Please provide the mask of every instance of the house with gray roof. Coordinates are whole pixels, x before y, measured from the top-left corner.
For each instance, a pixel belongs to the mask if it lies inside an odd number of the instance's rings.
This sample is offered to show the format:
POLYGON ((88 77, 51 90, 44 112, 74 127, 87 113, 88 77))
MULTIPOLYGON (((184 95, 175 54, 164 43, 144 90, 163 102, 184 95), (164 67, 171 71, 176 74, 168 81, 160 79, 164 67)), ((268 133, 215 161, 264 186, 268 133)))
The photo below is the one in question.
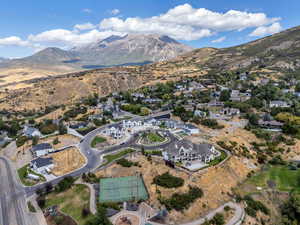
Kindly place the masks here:
POLYGON ((49 153, 54 151, 54 150, 50 144, 48 143, 42 143, 38 144, 32 147, 31 150, 32 154, 34 157, 38 157, 43 156, 49 154, 49 153))
POLYGON ((34 171, 38 173, 43 174, 50 173, 54 166, 53 159, 52 157, 47 158, 43 158, 39 157, 39 158, 32 160, 30 164, 30 168, 34 171))
POLYGON ((36 128, 26 125, 25 125, 23 129, 23 135, 29 138, 36 137, 34 136, 40 137, 42 136, 39 130, 36 128))
POLYGON ((214 147, 213 145, 205 143, 203 144, 195 144, 189 141, 182 139, 183 140, 176 141, 172 143, 167 147, 163 153, 163 156, 165 160, 176 162, 193 161, 201 161, 205 163, 208 163, 213 160, 220 154, 214 147))
POLYGON ((269 105, 270 108, 287 108, 291 106, 285 101, 277 100, 273 100, 275 101, 271 101, 269 105))

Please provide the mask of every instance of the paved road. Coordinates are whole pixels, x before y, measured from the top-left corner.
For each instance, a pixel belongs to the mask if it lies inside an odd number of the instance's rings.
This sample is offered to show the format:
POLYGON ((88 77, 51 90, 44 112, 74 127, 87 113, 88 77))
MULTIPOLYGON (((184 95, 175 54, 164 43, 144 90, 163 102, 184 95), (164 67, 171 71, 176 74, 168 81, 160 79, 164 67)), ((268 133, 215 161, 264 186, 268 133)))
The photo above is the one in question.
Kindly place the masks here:
MULTIPOLYGON (((204 223, 208 220, 210 220, 214 217, 216 213, 221 213, 224 211, 224 207, 227 206, 228 206, 234 209, 235 211, 233 217, 225 224, 228 225, 241 225, 244 218, 245 213, 243 208, 238 204, 233 202, 228 202, 214 210, 213 210, 210 212, 205 216, 196 220, 187 223, 181 224, 178 225, 199 225, 204 223)), ((162 224, 150 222, 151 224, 156 225, 165 225, 163 224, 162 224)))
POLYGON ((39 225, 36 221, 34 216, 30 216, 27 210, 26 205, 25 192, 23 187, 17 181, 15 172, 6 158, 0 157, 0 188, 1 192, 0 195, 1 211, 0 216, 1 214, 0 222, 1 220, 1 225, 39 225))

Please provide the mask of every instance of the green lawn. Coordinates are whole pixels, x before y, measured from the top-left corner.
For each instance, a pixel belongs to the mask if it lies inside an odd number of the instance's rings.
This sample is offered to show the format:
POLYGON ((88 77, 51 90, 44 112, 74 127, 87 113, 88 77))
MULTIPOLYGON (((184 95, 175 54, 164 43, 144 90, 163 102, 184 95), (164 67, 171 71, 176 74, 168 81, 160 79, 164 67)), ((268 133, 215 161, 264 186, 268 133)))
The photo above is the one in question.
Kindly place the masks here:
POLYGON ((89 204, 90 194, 89 189, 86 185, 80 184, 75 184, 69 189, 63 192, 58 193, 54 192, 51 193, 46 196, 46 203, 45 208, 49 207, 50 206, 57 205, 59 209, 59 210, 75 219, 78 223, 80 225, 84 225, 91 217, 91 215, 85 218, 82 217, 82 209, 85 208, 89 208, 89 204))
POLYGON ((153 143, 157 143, 164 142, 165 140, 165 138, 158 134, 154 132, 151 132, 147 134, 147 138, 149 141, 149 142, 153 143))
POLYGON ((115 160, 120 158, 126 155, 126 154, 136 151, 133 149, 127 149, 122 151, 121 151, 115 154, 112 154, 104 156, 104 157, 107 161, 102 165, 100 166, 104 166, 110 163, 115 160))
POLYGON ((30 169, 29 166, 29 164, 26 165, 21 168, 17 170, 19 177, 22 183, 26 186, 32 186, 38 183, 39 181, 35 181, 30 179, 27 179, 28 172, 29 173, 36 175, 40 177, 40 182, 41 180, 42 182, 46 181, 45 177, 40 174, 38 174, 30 169))
POLYGON ((289 191, 293 189, 297 190, 295 191, 300 191, 300 184, 299 186, 300 178, 300 169, 296 170, 291 170, 286 166, 268 166, 264 171, 260 172, 256 175, 255 175, 248 179, 247 183, 248 182, 257 186, 268 188, 268 182, 272 181, 276 183, 276 188, 280 191, 289 191))
POLYGON ((92 140, 91 144, 91 148, 92 146, 93 148, 97 146, 96 145, 99 143, 102 143, 106 141, 106 138, 98 136, 97 136, 92 140))
POLYGON ((214 166, 218 164, 224 160, 226 159, 227 155, 225 151, 219 150, 217 150, 221 152, 221 155, 210 162, 209 161, 209 166, 214 166))

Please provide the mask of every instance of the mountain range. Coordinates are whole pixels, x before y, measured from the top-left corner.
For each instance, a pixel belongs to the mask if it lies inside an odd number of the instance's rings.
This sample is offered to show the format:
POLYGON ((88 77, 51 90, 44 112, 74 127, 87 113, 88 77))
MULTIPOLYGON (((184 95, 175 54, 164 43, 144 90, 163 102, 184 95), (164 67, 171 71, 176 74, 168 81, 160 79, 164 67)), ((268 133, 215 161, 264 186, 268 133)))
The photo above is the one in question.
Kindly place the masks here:
POLYGON ((78 47, 75 47, 69 50, 63 50, 59 48, 49 47, 31 56, 23 58, 3 61, 0 58, 0 68, 12 68, 25 67, 43 69, 56 71, 61 69, 61 72, 74 71, 86 69, 97 68, 120 65, 140 65, 159 61, 168 60, 182 54, 192 50, 193 48, 180 43, 170 37, 159 35, 130 34, 123 36, 111 36, 103 40, 93 43, 78 47))

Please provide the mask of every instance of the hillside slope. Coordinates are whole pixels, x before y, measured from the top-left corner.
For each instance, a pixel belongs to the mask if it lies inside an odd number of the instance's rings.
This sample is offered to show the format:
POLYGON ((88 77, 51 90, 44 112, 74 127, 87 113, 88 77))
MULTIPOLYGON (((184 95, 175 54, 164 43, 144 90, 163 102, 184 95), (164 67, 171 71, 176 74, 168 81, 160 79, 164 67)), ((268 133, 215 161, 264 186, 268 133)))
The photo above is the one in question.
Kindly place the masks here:
MULTIPOLYGON (((299 72, 300 68, 300 27, 296 27, 277 34, 242 45, 223 49, 207 48, 197 49, 173 59, 142 66, 121 67, 107 68, 42 79, 35 79, 30 81, 26 81, 27 88, 13 91, 4 91, 0 93, 2 97, 2 102, 0 108, 14 109, 16 102, 20 108, 35 108, 47 105, 67 104, 93 93, 97 93, 103 95, 116 91, 125 90, 129 88, 136 88, 143 85, 169 80, 179 79, 188 76, 199 76, 209 73, 216 73, 222 76, 222 72, 242 70, 253 71, 270 75, 283 75, 288 72, 299 72)), ((1 86, 3 90, 7 86, 1 86)))

